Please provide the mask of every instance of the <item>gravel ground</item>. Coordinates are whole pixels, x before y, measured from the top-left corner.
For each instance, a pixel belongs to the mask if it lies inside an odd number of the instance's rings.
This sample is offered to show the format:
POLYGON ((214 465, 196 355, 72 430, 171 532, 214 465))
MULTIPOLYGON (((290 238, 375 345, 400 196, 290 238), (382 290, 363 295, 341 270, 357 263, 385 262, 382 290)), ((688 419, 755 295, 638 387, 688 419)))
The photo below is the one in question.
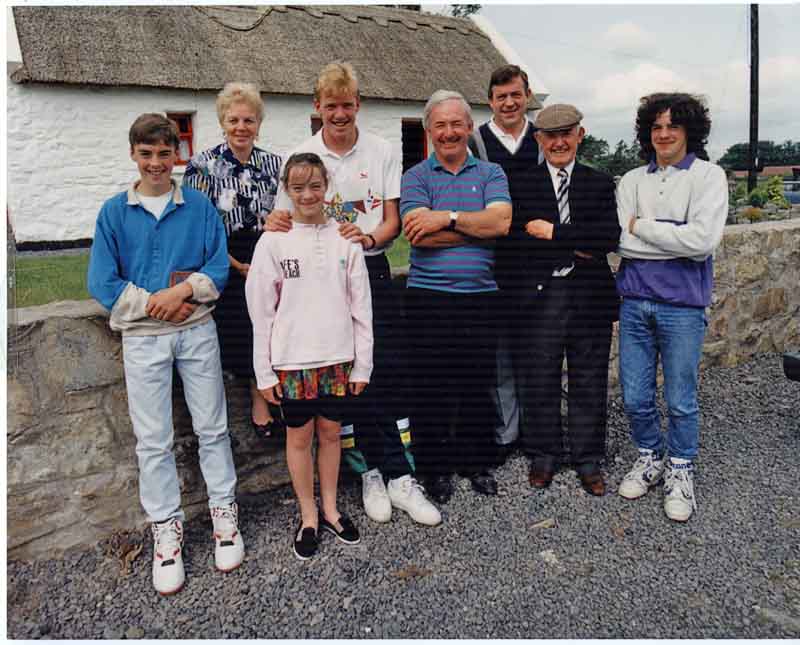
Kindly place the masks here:
POLYGON ((733 369, 710 369, 702 376, 701 405, 704 415, 696 482, 700 511, 685 525, 670 522, 663 514, 660 489, 633 503, 619 497, 614 491, 634 457, 619 399, 611 401, 607 468, 611 491, 602 500, 583 493, 573 471, 561 470, 550 490, 533 492, 527 487, 527 461, 517 454, 498 472, 502 495, 495 498, 478 497, 462 479, 439 528, 418 527, 399 511, 388 525, 374 525, 361 513, 359 488, 352 484, 342 489, 343 508, 361 525, 363 544, 347 548, 326 536, 315 560, 301 564, 289 551, 297 514, 289 488, 273 491, 257 503, 243 503, 241 526, 248 550, 244 565, 227 576, 214 571, 210 520, 190 522, 185 529, 187 585, 179 595, 162 599, 150 587, 150 538, 128 576, 120 576, 118 561, 104 556, 102 547, 39 563, 8 563, 8 635, 12 638, 693 638, 779 638, 800 636, 800 511, 797 470, 800 447, 800 384, 784 379, 778 355, 769 355, 733 369))

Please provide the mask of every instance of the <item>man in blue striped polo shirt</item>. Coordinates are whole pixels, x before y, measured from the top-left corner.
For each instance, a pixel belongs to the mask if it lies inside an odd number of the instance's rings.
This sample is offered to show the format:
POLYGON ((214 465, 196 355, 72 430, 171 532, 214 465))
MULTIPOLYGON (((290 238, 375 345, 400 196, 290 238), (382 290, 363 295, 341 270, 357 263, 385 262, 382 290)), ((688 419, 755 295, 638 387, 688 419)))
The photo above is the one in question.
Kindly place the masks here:
POLYGON ((424 109, 423 125, 436 153, 407 171, 402 178, 400 209, 404 232, 412 247, 406 297, 410 365, 412 370, 412 419, 417 432, 416 465, 430 495, 442 504, 449 500, 453 490, 451 476, 454 471, 470 478, 475 491, 492 495, 497 493, 497 484, 490 470, 496 461, 497 449, 494 440, 494 410, 489 391, 494 381, 496 322, 492 308, 496 290, 493 239, 507 235, 512 213, 507 178, 499 165, 470 157, 467 145, 473 126, 470 107, 461 94, 440 89, 431 96, 424 109))

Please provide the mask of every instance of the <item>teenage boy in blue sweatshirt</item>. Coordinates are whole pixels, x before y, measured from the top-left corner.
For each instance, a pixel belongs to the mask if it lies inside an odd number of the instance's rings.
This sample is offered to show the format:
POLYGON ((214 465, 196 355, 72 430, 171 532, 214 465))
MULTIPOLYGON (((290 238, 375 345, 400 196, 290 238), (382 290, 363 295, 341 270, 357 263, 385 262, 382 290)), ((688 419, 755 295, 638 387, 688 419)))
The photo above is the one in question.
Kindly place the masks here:
POLYGON ((229 267, 224 225, 210 201, 201 193, 190 188, 182 188, 172 181, 171 172, 178 158, 179 137, 175 124, 160 114, 143 114, 135 120, 129 131, 130 154, 141 175, 132 187, 106 201, 98 216, 88 271, 88 288, 92 296, 110 311, 110 328, 122 332, 125 379, 138 460, 140 501, 152 524, 154 540, 153 585, 162 596, 178 592, 185 582, 182 555, 184 517, 173 449, 172 398, 173 365, 179 373, 199 446, 199 462, 207 487, 214 530, 216 567, 224 572, 237 568, 244 558, 244 545, 238 530, 238 510, 235 500, 236 478, 228 431, 226 406, 217 336, 211 311, 227 280, 229 267))

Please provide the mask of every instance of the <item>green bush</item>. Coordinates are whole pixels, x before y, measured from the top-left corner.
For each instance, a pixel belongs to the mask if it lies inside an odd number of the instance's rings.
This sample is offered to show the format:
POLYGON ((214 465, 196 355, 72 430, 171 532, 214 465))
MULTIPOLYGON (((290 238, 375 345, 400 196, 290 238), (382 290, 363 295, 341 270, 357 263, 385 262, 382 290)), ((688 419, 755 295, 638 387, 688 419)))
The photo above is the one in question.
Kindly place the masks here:
POLYGON ((761 187, 757 187, 750 192, 748 199, 748 203, 752 206, 758 208, 763 208, 769 200, 766 191, 761 187))
POLYGON ((780 208, 789 208, 789 201, 784 197, 783 179, 779 176, 772 176, 766 183, 763 188, 767 198, 767 201, 775 205, 780 208))
POLYGON ((732 198, 735 203, 741 203, 747 196, 747 190, 745 182, 738 182, 733 192, 732 198))

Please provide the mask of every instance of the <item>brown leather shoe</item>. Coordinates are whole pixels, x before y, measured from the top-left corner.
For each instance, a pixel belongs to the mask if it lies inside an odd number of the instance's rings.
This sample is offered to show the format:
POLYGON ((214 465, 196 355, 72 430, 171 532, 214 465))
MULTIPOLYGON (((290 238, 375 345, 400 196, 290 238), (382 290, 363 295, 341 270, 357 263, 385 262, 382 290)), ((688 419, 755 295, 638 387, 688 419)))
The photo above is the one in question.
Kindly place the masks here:
POLYGON ((532 488, 541 489, 547 488, 552 482, 554 475, 553 471, 539 471, 531 468, 529 474, 529 483, 532 488))
POLYGON ((606 486, 602 472, 598 471, 596 472, 579 475, 579 477, 581 484, 585 491, 594 496, 602 496, 605 494, 606 486))

